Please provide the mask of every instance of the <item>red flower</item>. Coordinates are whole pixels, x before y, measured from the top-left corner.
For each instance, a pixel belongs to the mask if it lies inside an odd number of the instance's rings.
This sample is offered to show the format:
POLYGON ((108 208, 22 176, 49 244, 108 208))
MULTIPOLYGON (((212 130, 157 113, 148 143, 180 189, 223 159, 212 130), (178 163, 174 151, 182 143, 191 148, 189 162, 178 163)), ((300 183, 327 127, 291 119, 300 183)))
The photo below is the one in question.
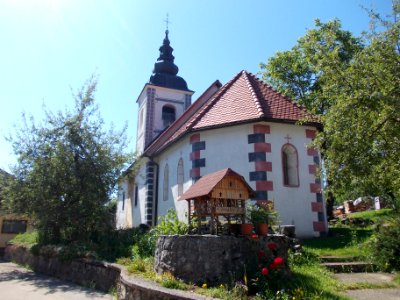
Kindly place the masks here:
POLYGON ((277 244, 273 242, 270 243, 269 242, 267 246, 270 251, 274 251, 277 250, 277 244))
POLYGON ((273 262, 273 264, 277 266, 277 267, 282 266, 283 266, 284 263, 282 258, 280 257, 276 257, 273 262))
POLYGON ((264 251, 262 250, 261 249, 258 253, 258 258, 261 259, 266 257, 266 255, 264 251))
POLYGON ((269 272, 268 268, 264 267, 263 269, 262 267, 261 274, 264 276, 268 276, 269 272))
POLYGON ((270 264, 270 269, 273 270, 277 269, 279 267, 273 263, 270 264))
POLYGON ((258 239, 258 235, 256 234, 252 234, 251 237, 253 239, 258 239))

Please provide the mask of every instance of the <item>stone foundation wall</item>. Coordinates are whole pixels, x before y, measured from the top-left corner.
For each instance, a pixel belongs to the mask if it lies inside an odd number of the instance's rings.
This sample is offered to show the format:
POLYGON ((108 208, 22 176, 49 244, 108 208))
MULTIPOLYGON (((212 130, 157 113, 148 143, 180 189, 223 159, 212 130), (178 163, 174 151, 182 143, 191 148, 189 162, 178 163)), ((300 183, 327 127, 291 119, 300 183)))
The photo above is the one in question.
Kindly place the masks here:
MULTIPOLYGON (((290 239, 282 235, 272 235, 255 239, 245 237, 200 235, 192 236, 162 236, 158 239, 155 258, 155 269, 158 273, 169 272, 176 277, 188 282, 192 282, 200 284, 206 283, 210 285, 224 283, 230 284, 234 281, 243 279, 244 269, 248 272, 252 268, 257 268, 257 253, 261 250, 265 251, 266 257, 282 257, 285 263, 284 270, 288 275, 290 271, 287 264, 288 251, 290 239), (267 245, 272 243, 276 245, 276 250, 270 252, 267 245)), ((8 245, 5 251, 4 259, 24 265, 28 265, 35 271, 86 286, 92 286, 107 293, 113 288, 117 287, 118 299, 125 300, 157 300, 190 299, 201 300, 210 298, 192 293, 164 288, 151 281, 135 276, 129 275, 123 266, 102 262, 81 259, 68 262, 59 259, 54 251, 41 251, 39 255, 33 255, 30 250, 20 246, 8 245)))
POLYGON ((47 252, 40 255, 33 255, 29 249, 20 246, 12 245, 8 245, 5 250, 4 259, 6 260, 15 262, 22 265, 29 265, 33 271, 56 277, 60 279, 76 283, 85 286, 91 286, 99 290, 107 292, 117 285, 119 281, 121 270, 121 266, 104 262, 83 259, 68 261, 63 261, 59 259, 55 253, 47 252))
POLYGON ((151 281, 135 276, 128 274, 124 267, 119 265, 102 262, 80 260, 76 260, 69 262, 62 262, 56 257, 52 257, 32 254, 29 249, 21 246, 12 245, 8 245, 5 250, 4 260, 12 261, 22 265, 28 265, 36 272, 41 273, 79 284, 85 286, 93 286, 94 284, 97 289, 108 292, 113 288, 117 287, 117 299, 124 300, 205 300, 210 298, 188 292, 164 288, 151 281))
POLYGON ((258 254, 260 250, 265 251, 266 257, 282 257, 285 263, 284 267, 284 271, 288 277, 290 273, 287 262, 289 245, 290 239, 283 235, 271 235, 254 239, 247 237, 201 235, 190 235, 180 236, 176 235, 174 236, 161 236, 157 241, 155 257, 155 269, 157 273, 169 272, 176 277, 185 281, 200 284, 206 283, 211 285, 224 284, 229 284, 235 281, 243 279, 244 272, 256 268, 258 263, 258 254), (272 251, 266 246, 271 243, 276 244, 276 250, 272 251))

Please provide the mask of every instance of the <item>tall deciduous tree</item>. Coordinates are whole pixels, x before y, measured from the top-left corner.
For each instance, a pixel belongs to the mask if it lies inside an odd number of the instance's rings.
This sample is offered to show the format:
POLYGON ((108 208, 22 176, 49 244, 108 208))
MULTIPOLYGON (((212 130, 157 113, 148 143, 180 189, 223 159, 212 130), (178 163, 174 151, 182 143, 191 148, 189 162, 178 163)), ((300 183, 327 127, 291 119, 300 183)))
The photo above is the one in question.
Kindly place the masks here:
POLYGON ((263 80, 280 92, 304 106, 310 111, 318 114, 322 114, 326 112, 332 104, 332 99, 322 92, 325 82, 332 72, 339 71, 346 68, 356 53, 362 49, 363 45, 360 38, 356 38, 348 31, 342 30, 340 20, 333 20, 323 24, 318 18, 315 22, 316 28, 308 30, 304 37, 299 38, 298 43, 290 50, 276 53, 275 56, 271 57, 266 64, 261 63, 262 75, 263 80))
POLYGON ((129 156, 125 154, 126 140, 125 129, 115 132, 112 127, 109 131, 103 130, 104 124, 98 113, 94 98, 94 94, 96 87, 96 81, 92 78, 75 96, 75 108, 54 114, 47 111, 43 123, 39 124, 34 121, 32 117, 28 120, 24 115, 23 124, 9 139, 18 158, 18 162, 14 171, 16 178, 9 190, 11 195, 5 203, 8 208, 18 212, 25 212, 31 215, 36 222, 39 233, 40 241, 46 243, 55 242, 88 241, 95 232, 103 229, 112 222, 106 221, 107 211, 105 205, 110 199, 123 166, 127 161, 129 156))
POLYGON ((331 188, 338 196, 343 198, 364 195, 388 195, 393 199, 400 198, 400 49, 399 0, 395 0, 393 7, 394 21, 382 20, 378 14, 371 12, 372 19, 385 26, 379 31, 375 25, 370 32, 364 35, 364 39, 354 37, 348 32, 341 29, 340 22, 336 20, 323 24, 317 21, 316 28, 308 31, 290 51, 281 52, 270 58, 267 64, 261 66, 264 73, 263 78, 277 89, 305 106, 313 112, 320 114, 324 129, 318 136, 316 142, 324 158, 328 178, 331 188))
POLYGON ((334 187, 340 194, 349 195, 354 191, 372 195, 388 195, 392 198, 400 199, 400 51, 400 23, 396 18, 394 22, 383 21, 386 26, 385 30, 378 32, 373 32, 369 35, 370 41, 366 47, 356 55, 349 66, 340 73, 332 73, 324 88, 335 103, 326 115, 322 117, 325 131, 318 137, 318 143, 323 152, 329 177, 334 187))

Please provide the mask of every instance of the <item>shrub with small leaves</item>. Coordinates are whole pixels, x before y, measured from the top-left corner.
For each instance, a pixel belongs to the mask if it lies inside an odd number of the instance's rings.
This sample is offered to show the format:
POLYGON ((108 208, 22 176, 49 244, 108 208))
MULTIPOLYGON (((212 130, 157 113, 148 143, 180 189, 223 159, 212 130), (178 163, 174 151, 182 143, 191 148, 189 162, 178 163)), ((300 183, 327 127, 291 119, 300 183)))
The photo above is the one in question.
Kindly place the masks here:
POLYGON ((376 234, 371 243, 371 246, 373 254, 374 262, 378 264, 382 269, 389 271, 395 270, 400 271, 400 216, 399 216, 378 226, 376 234))
POLYGON ((158 220, 158 225, 151 230, 151 233, 155 235, 155 236, 166 235, 183 235, 188 233, 189 229, 188 225, 185 223, 179 220, 174 209, 168 209, 168 210, 165 216, 160 216, 158 220))

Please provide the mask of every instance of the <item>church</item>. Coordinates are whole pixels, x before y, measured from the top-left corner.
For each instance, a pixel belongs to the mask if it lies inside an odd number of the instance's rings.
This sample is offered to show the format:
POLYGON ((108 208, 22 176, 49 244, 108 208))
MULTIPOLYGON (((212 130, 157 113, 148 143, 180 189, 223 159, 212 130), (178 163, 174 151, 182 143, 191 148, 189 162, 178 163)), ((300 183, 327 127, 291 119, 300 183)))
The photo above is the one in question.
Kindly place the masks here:
POLYGON ((178 76, 178 67, 175 65, 167 30, 160 51, 159 57, 155 63, 153 73, 137 98, 138 112, 136 151, 139 159, 125 171, 119 183, 116 221, 118 228, 135 227, 141 224, 155 225, 159 216, 164 216, 169 208, 174 208, 180 220, 187 220, 187 202, 177 200, 192 185, 203 176, 229 167, 242 176, 255 192, 252 202, 272 202, 279 214, 280 224, 295 225, 297 237, 315 237, 325 234, 327 230, 325 206, 320 179, 317 175, 317 170, 320 164, 320 156, 317 150, 309 146, 321 126, 317 118, 285 96, 279 93, 247 71, 241 71, 228 82, 222 85, 217 79, 192 103, 193 92, 182 77, 178 76))

